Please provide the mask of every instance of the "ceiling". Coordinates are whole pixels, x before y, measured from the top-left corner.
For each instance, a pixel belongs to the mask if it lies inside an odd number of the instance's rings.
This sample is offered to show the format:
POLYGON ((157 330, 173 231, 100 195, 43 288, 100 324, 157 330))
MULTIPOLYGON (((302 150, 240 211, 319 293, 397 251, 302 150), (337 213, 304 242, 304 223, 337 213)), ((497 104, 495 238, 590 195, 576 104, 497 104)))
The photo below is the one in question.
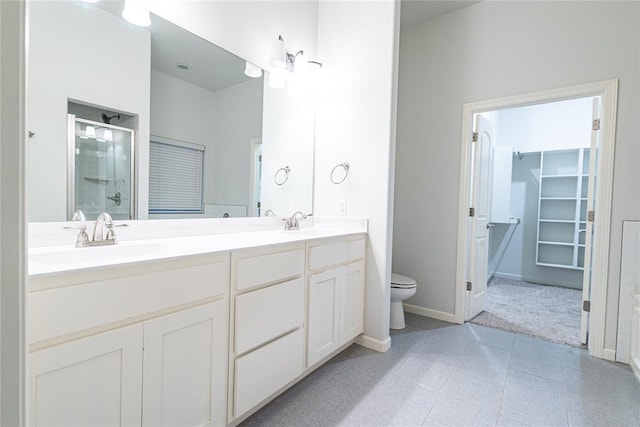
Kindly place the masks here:
POLYGON ((405 28, 412 25, 432 19, 480 2, 480 1, 473 1, 451 0, 442 1, 422 0, 401 0, 401 28, 405 28))

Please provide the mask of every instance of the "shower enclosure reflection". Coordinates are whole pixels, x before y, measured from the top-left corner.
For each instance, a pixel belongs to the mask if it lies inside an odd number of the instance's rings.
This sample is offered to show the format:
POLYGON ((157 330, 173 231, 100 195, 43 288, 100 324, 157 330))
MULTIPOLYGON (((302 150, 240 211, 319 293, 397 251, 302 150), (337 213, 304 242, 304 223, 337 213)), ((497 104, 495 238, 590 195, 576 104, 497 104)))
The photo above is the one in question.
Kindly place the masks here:
POLYGON ((73 114, 68 114, 69 140, 69 153, 68 201, 67 218, 71 219, 75 211, 81 210, 88 220, 95 220, 100 213, 107 212, 115 219, 135 219, 135 195, 133 179, 134 151, 134 130, 109 124, 78 118, 73 114))

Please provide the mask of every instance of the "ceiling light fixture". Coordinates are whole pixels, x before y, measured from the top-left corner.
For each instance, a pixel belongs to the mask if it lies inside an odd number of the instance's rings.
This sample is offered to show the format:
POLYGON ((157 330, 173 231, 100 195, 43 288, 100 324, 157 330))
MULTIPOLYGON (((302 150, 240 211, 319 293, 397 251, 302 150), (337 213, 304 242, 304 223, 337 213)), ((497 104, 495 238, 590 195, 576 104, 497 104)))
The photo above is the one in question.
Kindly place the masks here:
POLYGON ((142 27, 148 27, 151 23, 150 18, 149 11, 144 8, 138 4, 131 0, 125 0, 124 8, 122 12, 122 17, 129 22, 134 25, 142 27))

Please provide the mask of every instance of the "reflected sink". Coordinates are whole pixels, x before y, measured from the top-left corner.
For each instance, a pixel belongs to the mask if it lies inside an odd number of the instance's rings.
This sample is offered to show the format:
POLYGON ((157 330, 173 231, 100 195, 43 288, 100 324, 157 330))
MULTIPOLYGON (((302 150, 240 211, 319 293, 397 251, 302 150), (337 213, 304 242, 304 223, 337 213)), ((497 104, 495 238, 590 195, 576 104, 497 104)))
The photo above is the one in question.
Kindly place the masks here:
POLYGON ((141 243, 137 244, 121 244, 110 246, 79 248, 72 247, 50 248, 35 249, 29 252, 29 261, 41 264, 50 265, 80 265, 89 263, 102 262, 132 258, 136 258, 156 253, 160 250, 161 245, 157 243, 141 243))

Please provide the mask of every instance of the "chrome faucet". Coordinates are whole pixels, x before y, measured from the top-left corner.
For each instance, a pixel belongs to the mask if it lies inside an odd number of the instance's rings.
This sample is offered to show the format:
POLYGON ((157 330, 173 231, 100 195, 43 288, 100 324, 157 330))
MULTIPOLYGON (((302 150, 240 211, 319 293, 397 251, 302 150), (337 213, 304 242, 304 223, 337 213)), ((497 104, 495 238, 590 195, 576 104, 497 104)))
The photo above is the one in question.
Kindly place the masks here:
POLYGON ((290 218, 286 219, 285 218, 285 223, 284 230, 299 230, 299 226, 298 217, 303 220, 307 218, 307 215, 299 211, 296 211, 290 218))

